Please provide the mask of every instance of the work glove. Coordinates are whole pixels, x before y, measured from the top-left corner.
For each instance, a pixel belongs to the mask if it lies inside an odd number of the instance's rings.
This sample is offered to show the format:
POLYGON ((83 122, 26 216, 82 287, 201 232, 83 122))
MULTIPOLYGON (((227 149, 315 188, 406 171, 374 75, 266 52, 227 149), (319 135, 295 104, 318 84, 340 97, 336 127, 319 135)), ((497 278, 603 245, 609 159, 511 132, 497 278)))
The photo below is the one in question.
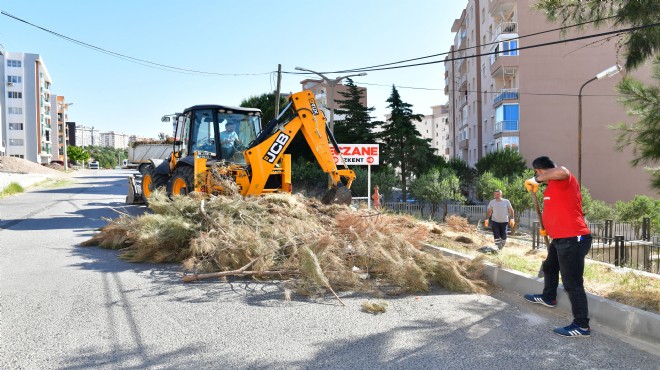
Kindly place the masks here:
POLYGON ((487 218, 484 222, 484 227, 486 227, 486 229, 489 225, 489 221, 487 218))
POLYGON ((537 182, 535 177, 533 177, 525 181, 525 187, 528 192, 532 192, 536 193, 538 191, 539 183, 537 182))
POLYGON ((510 219, 509 221, 509 225, 512 229, 515 225, 515 223, 514 219, 510 219))
POLYGON ((539 234, 544 237, 548 236, 547 231, 544 229, 540 228, 539 230, 539 234))

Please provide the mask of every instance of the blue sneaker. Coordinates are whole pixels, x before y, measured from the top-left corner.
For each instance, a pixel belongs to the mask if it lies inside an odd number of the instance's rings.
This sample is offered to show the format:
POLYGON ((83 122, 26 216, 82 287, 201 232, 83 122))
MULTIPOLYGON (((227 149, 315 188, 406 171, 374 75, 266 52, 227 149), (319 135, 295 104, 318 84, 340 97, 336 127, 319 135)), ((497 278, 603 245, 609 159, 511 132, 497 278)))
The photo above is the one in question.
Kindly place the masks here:
POLYGON ((590 332, 591 332, 589 327, 583 328, 574 323, 569 324, 571 325, 565 327, 557 328, 553 330, 557 335, 565 337, 590 337, 590 332))
POLYGON ((557 306, 557 301, 555 300, 550 300, 546 299, 540 294, 526 294, 525 296, 524 294, 524 299, 532 303, 541 304, 545 306, 553 308, 557 306))

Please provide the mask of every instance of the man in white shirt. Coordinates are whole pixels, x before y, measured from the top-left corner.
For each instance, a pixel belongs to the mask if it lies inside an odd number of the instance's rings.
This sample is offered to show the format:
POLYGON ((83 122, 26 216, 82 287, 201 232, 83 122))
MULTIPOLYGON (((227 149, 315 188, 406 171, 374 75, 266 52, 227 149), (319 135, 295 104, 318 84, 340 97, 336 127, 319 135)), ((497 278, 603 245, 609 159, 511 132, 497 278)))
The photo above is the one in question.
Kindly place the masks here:
POLYGON ((220 132, 221 146, 223 159, 229 160, 235 151, 234 143, 240 145, 242 144, 235 130, 235 123, 232 121, 228 121, 225 125, 225 131, 220 132))
POLYGON ((514 211, 509 200, 502 198, 502 191, 498 189, 494 191, 494 199, 489 202, 486 219, 483 225, 487 227, 491 225, 494 237, 495 243, 500 251, 505 246, 507 235, 507 225, 513 227, 515 223, 514 218, 514 211))

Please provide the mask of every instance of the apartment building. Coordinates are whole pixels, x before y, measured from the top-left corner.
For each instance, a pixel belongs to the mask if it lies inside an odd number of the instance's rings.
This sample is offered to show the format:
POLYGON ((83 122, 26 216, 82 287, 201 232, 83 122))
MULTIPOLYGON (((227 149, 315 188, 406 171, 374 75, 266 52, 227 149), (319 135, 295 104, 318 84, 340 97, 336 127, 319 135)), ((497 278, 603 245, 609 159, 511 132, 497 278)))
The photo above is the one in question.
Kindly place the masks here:
POLYGON ((111 147, 117 149, 121 149, 128 148, 130 141, 130 136, 125 134, 119 133, 112 131, 108 131, 110 132, 100 133, 100 146, 107 147, 111 147))
MULTIPOLYGON (((573 31, 561 36, 560 31, 541 32, 558 28, 558 24, 548 23, 543 15, 530 8, 531 0, 469 0, 467 6, 452 26, 455 38, 445 62, 445 93, 448 97, 449 125, 449 155, 465 159, 471 166, 488 153, 508 147, 518 149, 530 166, 533 159, 541 155, 548 155, 560 165, 566 166, 576 175, 580 172, 583 185, 587 187, 595 198, 610 202, 630 199, 637 194, 658 196, 648 188, 649 174, 642 168, 632 168, 629 162, 632 158, 630 151, 619 152, 615 149, 614 132, 608 127, 619 122, 632 122, 633 118, 627 116, 624 108, 617 100, 615 85, 620 81, 621 75, 596 80, 585 87, 582 96, 582 137, 578 139, 579 114, 578 94, 582 85, 610 66, 623 63, 615 39, 607 40, 603 37, 525 49, 523 48, 578 36, 591 35, 608 29, 573 31)), ((638 78, 649 81, 648 67, 632 73, 638 78)))
POLYGON ((71 144, 71 145, 83 147, 93 146, 97 146, 101 145, 101 135, 99 130, 92 127, 82 125, 78 125, 74 123, 74 129, 75 135, 71 144))
POLYGON ((51 78, 41 56, 37 54, 9 52, 3 52, 0 56, 2 60, 2 75, 4 82, 2 86, 1 113, 2 149, 3 155, 18 157, 39 163, 49 163, 54 157, 52 145, 57 139, 56 132, 52 124, 51 78))
POLYGON ((71 140, 72 134, 69 130, 69 126, 67 123, 69 106, 74 104, 66 101, 65 97, 60 95, 52 95, 51 100, 51 106, 52 122, 57 122, 57 130, 53 132, 53 137, 58 139, 54 144, 57 149, 56 159, 54 155, 53 159, 64 161, 66 157, 65 152, 67 146, 72 145, 71 140))
MULTIPOLYGON (((338 104, 333 102, 337 100, 346 100, 340 93, 347 93, 349 88, 347 86, 337 82, 333 87, 334 91, 329 91, 331 90, 327 83, 323 80, 306 79, 300 82, 303 90, 310 90, 314 93, 317 104, 324 112, 329 124, 331 119, 330 108, 332 108, 334 103, 335 110, 339 108, 338 104)), ((367 98, 367 89, 363 87, 357 87, 363 93, 360 101, 363 106, 368 107, 367 98)), ((335 115, 333 120, 343 120, 343 115, 335 115)))
POLYGON ((435 154, 443 157, 446 159, 450 159, 449 148, 447 145, 449 139, 448 110, 448 106, 446 104, 442 105, 431 106, 432 114, 424 116, 421 122, 414 122, 418 131, 420 132, 422 138, 431 140, 431 146, 435 154))

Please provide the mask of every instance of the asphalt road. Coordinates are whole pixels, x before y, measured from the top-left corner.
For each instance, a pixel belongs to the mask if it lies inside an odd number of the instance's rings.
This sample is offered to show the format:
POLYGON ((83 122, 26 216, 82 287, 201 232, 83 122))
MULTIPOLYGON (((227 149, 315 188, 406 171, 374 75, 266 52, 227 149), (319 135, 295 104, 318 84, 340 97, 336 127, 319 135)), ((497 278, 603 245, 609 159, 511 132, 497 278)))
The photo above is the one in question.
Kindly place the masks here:
POLYGON ((120 212, 139 214, 146 208, 125 205, 126 171, 81 171, 77 183, 69 188, 37 190, 0 200, 0 299, 1 311, 0 369, 183 369, 306 369, 573 369, 660 369, 660 348, 637 345, 621 335, 595 326, 592 338, 568 339, 556 336, 550 329, 568 324, 570 319, 557 311, 524 302, 517 294, 501 291, 493 295, 457 294, 439 290, 426 294, 388 298, 389 310, 381 315, 362 313, 359 306, 369 297, 343 293, 344 307, 330 295, 313 301, 301 296, 286 302, 281 284, 248 281, 181 283, 178 265, 131 264, 118 259, 115 251, 78 245, 120 212))

